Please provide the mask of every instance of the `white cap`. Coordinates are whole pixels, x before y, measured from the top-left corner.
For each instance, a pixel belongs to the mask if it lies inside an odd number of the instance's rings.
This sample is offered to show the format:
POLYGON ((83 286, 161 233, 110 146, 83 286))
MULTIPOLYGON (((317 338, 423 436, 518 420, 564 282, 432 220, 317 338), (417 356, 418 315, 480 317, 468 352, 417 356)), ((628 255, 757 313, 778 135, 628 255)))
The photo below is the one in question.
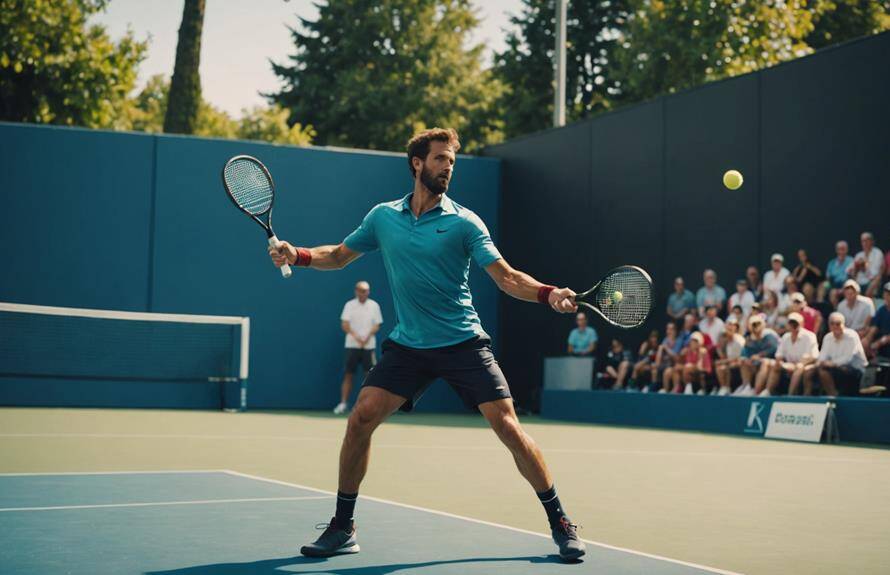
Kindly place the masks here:
POLYGON ((802 326, 804 322, 804 318, 803 317, 800 313, 796 312, 793 312, 788 315, 788 320, 789 322, 793 321, 798 323, 798 324, 802 326))
POLYGON ((771 262, 777 260, 781 262, 784 262, 784 258, 782 254, 778 253, 773 253, 770 259, 771 262))
POLYGON ((802 304, 806 303, 806 298, 803 293, 799 292, 794 292, 796 293, 791 294, 790 299, 793 302, 802 303, 802 304))
POLYGON ((853 288, 856 292, 857 294, 860 293, 861 289, 858 283, 853 279, 849 279, 843 283, 843 289, 849 288, 853 288))
POLYGON ((701 344, 704 343, 704 336, 699 332, 695 332, 690 335, 691 339, 695 339, 697 341, 701 344))

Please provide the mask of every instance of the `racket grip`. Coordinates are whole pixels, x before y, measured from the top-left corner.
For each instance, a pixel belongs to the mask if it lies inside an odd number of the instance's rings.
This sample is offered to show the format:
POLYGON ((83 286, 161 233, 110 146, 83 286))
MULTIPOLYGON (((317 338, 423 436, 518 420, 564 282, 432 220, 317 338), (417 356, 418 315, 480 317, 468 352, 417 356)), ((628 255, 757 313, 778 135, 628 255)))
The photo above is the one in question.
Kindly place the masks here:
MULTIPOLYGON (((291 267, 286 263, 280 267, 281 274, 285 278, 290 278, 292 274, 291 267)), ((274 235, 269 238, 269 244, 277 249, 280 243, 277 237, 274 235)))

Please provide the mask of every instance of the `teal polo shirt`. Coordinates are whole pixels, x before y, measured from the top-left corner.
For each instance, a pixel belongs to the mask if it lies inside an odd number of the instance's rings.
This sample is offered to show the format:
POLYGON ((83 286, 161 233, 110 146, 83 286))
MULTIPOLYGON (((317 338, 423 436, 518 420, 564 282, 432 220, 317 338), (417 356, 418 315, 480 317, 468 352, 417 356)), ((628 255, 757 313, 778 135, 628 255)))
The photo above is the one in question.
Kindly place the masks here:
POLYGON ((443 195, 439 205, 416 218, 410 208, 412 193, 399 200, 378 204, 365 217, 360 226, 343 241, 353 251, 365 253, 380 249, 392 293, 398 321, 388 337, 398 344, 413 348, 426 349, 453 345, 477 336, 488 337, 473 306, 468 282, 470 259, 483 269, 502 257, 492 241, 486 226, 476 214, 443 195))

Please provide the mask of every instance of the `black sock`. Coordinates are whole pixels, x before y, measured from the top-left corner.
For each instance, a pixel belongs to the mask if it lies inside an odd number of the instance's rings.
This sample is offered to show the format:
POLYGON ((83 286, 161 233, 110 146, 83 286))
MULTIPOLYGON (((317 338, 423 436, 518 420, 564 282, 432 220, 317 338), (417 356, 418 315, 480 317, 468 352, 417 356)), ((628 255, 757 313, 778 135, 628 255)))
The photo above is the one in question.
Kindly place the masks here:
POLYGON ((565 514, 563 510, 554 485, 546 491, 542 492, 537 492, 538 497, 542 503, 547 514, 549 523, 552 527, 558 524, 560 520, 565 514))
POLYGON ((348 494, 338 491, 337 494, 335 518, 335 523, 339 528, 348 530, 352 528, 353 516, 357 498, 357 493, 348 494))

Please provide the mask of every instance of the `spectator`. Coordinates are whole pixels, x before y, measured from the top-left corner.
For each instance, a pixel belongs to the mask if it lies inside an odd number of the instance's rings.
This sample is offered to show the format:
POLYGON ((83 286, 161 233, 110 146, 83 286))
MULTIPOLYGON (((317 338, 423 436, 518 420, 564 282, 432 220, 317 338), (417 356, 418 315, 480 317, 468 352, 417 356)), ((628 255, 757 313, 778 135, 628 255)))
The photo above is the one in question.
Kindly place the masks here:
POLYGON ((803 292, 809 289, 816 290, 823 280, 823 276, 822 271, 809 260, 806 250, 800 248, 797 253, 798 257, 800 263, 794 268, 791 275, 800 287, 803 292))
MULTIPOLYGON (((747 319, 751 313, 745 314, 742 307, 739 305, 733 305, 729 315, 727 318, 727 322, 731 319, 735 319, 737 324, 738 332, 741 336, 746 333, 747 319)), ((755 302, 751 307, 752 311, 758 304, 755 302)))
POLYGON ((735 317, 731 317, 726 320, 725 331, 722 335, 722 343, 718 348, 718 358, 716 362, 716 372, 719 388, 717 395, 722 396, 729 395, 731 391, 732 380, 739 372, 741 353, 745 344, 745 338, 739 334, 739 323, 735 317))
POLYGON ((885 280, 890 282, 890 249, 885 253, 884 268, 885 280))
POLYGON ((756 266, 749 266, 746 271, 746 277, 748 281, 749 287, 754 297, 755 301, 759 301, 763 295, 763 286, 760 272, 756 266))
POLYGON ((875 310, 874 305, 871 299, 860 295, 860 286, 854 278, 846 281, 843 289, 844 299, 838 304, 837 311, 844 317, 846 328, 855 330, 862 339, 867 335, 869 321, 875 314, 875 310))
POLYGON ((799 293, 798 285, 792 275, 789 275, 784 282, 784 289, 781 293, 777 294, 778 298, 778 304, 777 308, 780 314, 787 314, 790 306, 790 296, 796 293, 799 293))
POLYGON ((869 232, 863 232, 860 237, 862 250, 856 254, 852 264, 846 270, 849 277, 855 279, 868 298, 874 297, 883 274, 884 258, 883 252, 874 245, 873 235, 869 232))
POLYGON ((618 390, 622 388, 629 371, 633 359, 630 351, 625 349, 623 343, 616 338, 613 337, 610 348, 606 355, 605 368, 601 378, 605 381, 613 381, 612 390, 618 390))
POLYGON ((818 335, 820 332, 822 324, 822 314, 817 310, 807 304, 807 300, 803 293, 798 292, 791 295, 790 300, 791 301, 790 308, 791 312, 799 313, 803 318, 803 328, 818 335))
POLYGON ((699 322, 699 330, 709 337, 713 346, 718 340, 719 336, 724 330, 724 322, 717 315, 717 307, 712 305, 707 307, 705 318, 699 322))
POLYGON ((719 313, 722 310, 727 298, 725 290, 717 284, 717 273, 710 269, 706 269, 703 275, 704 286, 697 291, 696 299, 699 315, 704 317, 705 307, 709 305, 716 305, 719 313))
POLYGON ((763 316, 754 313, 749 319, 749 333, 742 351, 740 368, 742 383, 733 395, 746 396, 754 396, 754 388, 752 384, 755 374, 761 379, 766 377, 765 368, 766 364, 765 360, 773 358, 778 347, 778 340, 775 334, 766 331, 763 316))
POLYGON ((593 328, 589 326, 585 313, 579 312, 576 316, 576 328, 572 329, 568 338, 568 355, 588 356, 593 354, 598 340, 597 332, 593 328))
POLYGON ((685 283, 682 277, 677 277, 674 281, 674 292, 669 296, 667 306, 667 313, 673 320, 679 324, 684 316, 688 313, 695 310, 696 306, 696 299, 693 293, 689 290, 685 288, 685 283))
POLYGON ((838 396, 838 385, 845 395, 857 395, 859 384, 866 362, 866 358, 858 334, 852 329, 845 327, 844 316, 838 312, 833 312, 829 317, 829 333, 825 336, 815 369, 808 372, 804 382, 805 394, 809 395, 812 388, 812 374, 817 372, 824 394, 831 396, 838 396))
POLYGON ((763 280, 763 287, 764 291, 773 291, 777 294, 782 293, 785 286, 784 281, 790 274, 789 270, 783 266, 784 259, 783 254, 775 253, 770 257, 771 265, 771 269, 764 273, 763 280))
POLYGON ((704 346, 704 335, 699 332, 695 332, 690 337, 689 344, 684 354, 684 361, 682 369, 676 368, 673 372, 673 393, 680 393, 682 388, 684 394, 690 395, 695 392, 693 382, 699 385, 698 395, 706 395, 705 378, 712 370, 711 358, 704 346), (681 387, 681 379, 685 385, 681 387))
POLYGON ((818 342, 815 333, 803 327, 804 318, 799 312, 791 312, 788 317, 789 330, 782 337, 774 359, 769 363, 767 380, 764 386, 762 381, 755 388, 755 392, 761 396, 775 395, 781 385, 788 377, 788 395, 795 395, 805 372, 812 368, 819 354, 818 342))
POLYGON ((355 298, 346 302, 341 313, 341 327, 345 334, 345 371, 341 386, 341 396, 340 401, 332 411, 336 414, 345 414, 348 410, 348 400, 352 390, 354 372, 360 364, 365 375, 376 365, 376 334, 383 322, 381 311, 378 303, 370 298, 370 284, 365 281, 358 281, 354 289, 355 298))
POLYGON ((863 341, 863 346, 872 354, 881 357, 890 357, 890 282, 886 282, 883 287, 882 293, 884 305, 879 309, 872 319, 867 336, 863 341))
MULTIPOLYGON (((634 389, 638 379, 647 373, 651 374, 655 366, 659 348, 659 334, 658 330, 652 330, 647 338, 640 346, 638 356, 638 360, 634 365, 630 379, 628 381, 628 389, 634 389)), ((657 383, 657 373, 656 376, 651 378, 650 384, 657 383)), ((649 386, 643 386, 641 391, 645 392, 649 392, 649 386)))
POLYGON ((697 321, 695 315, 689 314, 684 315, 684 322, 681 331, 678 336, 680 353, 682 353, 684 349, 688 344, 691 336, 696 327, 697 321))
POLYGON ((770 290, 766 290, 764 298, 760 305, 761 311, 768 327, 778 331, 780 327, 784 327, 784 320, 780 321, 779 298, 777 292, 770 290))
POLYGON ((744 316, 747 317, 750 313, 752 307, 755 302, 754 294, 749 289, 749 282, 745 279, 738 279, 736 282, 736 292, 729 299, 729 304, 730 309, 736 306, 740 306, 744 316))
POLYGON ((827 263, 826 270, 826 281, 823 285, 823 290, 817 296, 818 301, 824 301, 826 294, 833 308, 836 308, 840 298, 840 293, 846 280, 848 279, 847 270, 853 263, 853 258, 848 255, 848 245, 846 241, 841 240, 836 243, 835 247, 836 257, 827 263))
POLYGON ((658 393, 663 393, 666 391, 670 377, 671 368, 677 361, 682 348, 681 342, 678 337, 676 324, 672 322, 668 322, 666 326, 666 335, 659 346, 657 351, 655 363, 651 368, 651 374, 650 378, 654 386, 659 382, 659 375, 663 375, 665 379, 663 379, 662 388, 658 393))

